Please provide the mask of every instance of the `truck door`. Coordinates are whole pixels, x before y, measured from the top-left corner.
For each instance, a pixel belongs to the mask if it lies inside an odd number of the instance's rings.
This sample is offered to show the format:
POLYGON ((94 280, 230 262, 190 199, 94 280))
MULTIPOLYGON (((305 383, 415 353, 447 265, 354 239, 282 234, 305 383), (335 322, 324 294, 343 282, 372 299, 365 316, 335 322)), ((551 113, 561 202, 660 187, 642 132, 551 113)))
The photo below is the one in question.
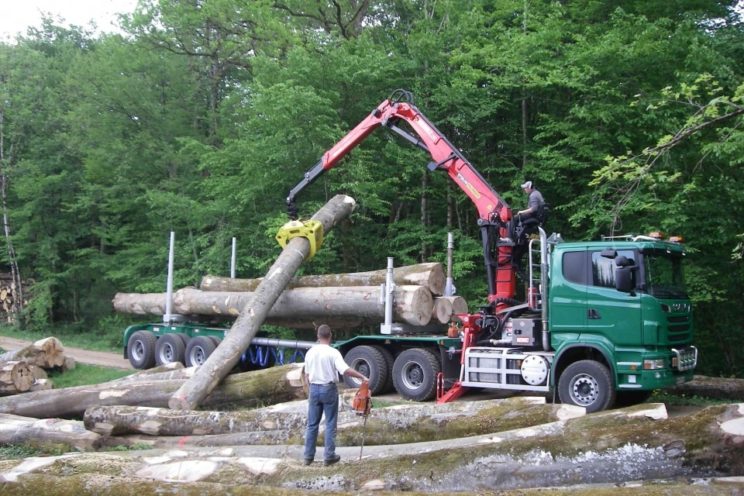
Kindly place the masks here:
MULTIPOLYGON (((592 333, 604 336, 616 345, 638 346, 642 341, 641 295, 637 290, 626 294, 615 289, 615 260, 601 256, 600 250, 590 250, 588 254, 590 273, 587 295, 586 318, 586 331, 592 333)), ((616 254, 638 263, 638 254, 632 250, 618 250, 616 254)))
POLYGON ((553 339, 569 338, 564 333, 580 333, 584 331, 587 321, 587 286, 589 279, 589 273, 588 252, 583 248, 578 248, 573 251, 566 251, 557 255, 552 269, 550 295, 550 309, 549 316, 553 339))

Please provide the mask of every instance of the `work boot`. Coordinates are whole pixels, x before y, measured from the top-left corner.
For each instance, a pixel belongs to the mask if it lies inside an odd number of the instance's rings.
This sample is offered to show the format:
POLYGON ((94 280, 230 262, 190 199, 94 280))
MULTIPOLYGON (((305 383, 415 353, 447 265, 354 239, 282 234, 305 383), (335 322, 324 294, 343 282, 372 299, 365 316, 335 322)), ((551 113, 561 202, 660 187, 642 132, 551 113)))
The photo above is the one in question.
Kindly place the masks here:
POLYGON ((335 454, 337 455, 335 455, 329 459, 327 459, 324 461, 324 465, 327 466, 333 465, 334 464, 340 461, 341 458, 340 455, 335 454))
POLYGON ((312 464, 314 460, 311 458, 305 458, 303 463, 307 466, 312 464))

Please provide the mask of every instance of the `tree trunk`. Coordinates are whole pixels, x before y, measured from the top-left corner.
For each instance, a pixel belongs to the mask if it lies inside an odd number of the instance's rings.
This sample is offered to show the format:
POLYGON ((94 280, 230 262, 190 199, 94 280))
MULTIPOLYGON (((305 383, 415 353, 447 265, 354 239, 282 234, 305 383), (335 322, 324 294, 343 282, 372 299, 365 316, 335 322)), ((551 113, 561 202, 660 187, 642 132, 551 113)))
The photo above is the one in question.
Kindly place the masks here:
MULTIPOLYGON (((285 320, 298 319, 298 315, 304 320, 317 320, 342 318, 376 320, 380 322, 384 319, 384 307, 380 301, 380 288, 375 286, 355 287, 342 287, 300 288, 283 291, 269 311, 267 317, 268 322, 274 319, 285 320)), ((184 315, 216 315, 235 317, 253 298, 256 293, 240 292, 206 292, 188 288, 177 290, 173 299, 175 312, 184 315)), ((394 317, 397 321, 414 325, 424 325, 428 323, 432 315, 433 300, 428 290, 420 286, 395 286, 394 317)))
POLYGON ((34 376, 28 364, 24 361, 11 361, 0 364, 0 395, 11 395, 21 393, 29 390, 34 382, 34 376))
MULTIPOLYGON (((150 380, 143 379, 126 382, 113 381, 101 384, 31 392, 20 395, 0 397, 0 413, 5 413, 40 418, 69 417, 81 417, 86 409, 93 406, 108 405, 121 405, 167 407, 170 398, 188 379, 150 380)), ((305 397, 301 379, 301 364, 292 364, 263 370, 234 374, 228 377, 205 398, 204 406, 226 408, 227 406, 251 408, 294 400, 305 397)))
POLYGON ((451 296, 447 297, 443 296, 434 298, 434 305, 432 315, 432 322, 444 324, 449 323, 453 315, 468 313, 468 307, 464 298, 457 296, 451 296))
MULTIPOLYGON (((99 406, 86 409, 84 418, 85 428, 103 435, 145 434, 152 436, 195 436, 187 441, 181 440, 182 445, 210 445, 274 444, 300 442, 307 420, 307 401, 301 401, 287 411, 273 407, 244 411, 178 411, 154 408, 125 406, 99 406)), ((548 405, 542 397, 516 397, 502 400, 466 401, 441 405, 430 403, 411 403, 373 410, 368 419, 365 444, 370 445, 397 444, 456 438, 527 427, 557 420, 583 416, 586 409, 569 405, 548 405)), ((362 435, 362 419, 348 407, 338 413, 338 437, 340 445, 357 445, 362 435)), ((155 446, 167 446, 166 439, 155 446)))
MULTIPOLYGON (((165 315, 166 293, 116 293, 112 302, 114 310, 121 313, 141 315, 165 315)), ((174 313, 177 313, 174 309, 174 313)))
MULTIPOLYGON (((292 277, 310 252, 310 243, 307 238, 295 237, 288 242, 262 282, 255 291, 254 296, 244 307, 225 338, 192 378, 188 380, 173 396, 169 402, 169 408, 191 410, 195 409, 239 361, 240 357, 262 325, 270 309, 284 290, 292 277)), ((311 219, 321 222, 323 233, 327 233, 339 222, 350 215, 355 205, 353 198, 343 195, 337 195, 322 207, 311 219)))
POLYGON ((53 445, 64 444, 79 450, 89 451, 95 449, 99 446, 101 436, 86 429, 81 421, 64 420, 52 418, 42 419, 32 418, 6 414, 0 414, 0 444, 28 444, 38 447, 53 445))
MULTIPOLYGON (((317 288, 345 286, 378 286, 386 282, 387 269, 372 271, 351 273, 316 275, 309 275, 292 278, 287 288, 313 287, 317 288)), ((434 295, 443 295, 445 280, 444 272, 441 263, 422 263, 394 268, 394 284, 401 286, 424 286, 434 295)), ((263 279, 236 279, 207 275, 202 278, 200 286, 201 291, 251 292, 255 290, 263 279)))
POLYGON ((30 364, 38 366, 45 369, 63 366, 65 361, 64 348, 59 340, 54 337, 49 337, 37 341, 28 346, 18 350, 5 353, 0 356, 0 363, 7 361, 22 360, 30 364))
POLYGON ((695 375, 692 381, 674 387, 664 391, 673 394, 677 394, 691 396, 701 396, 710 398, 739 401, 744 401, 744 379, 736 378, 729 378, 711 377, 695 375))

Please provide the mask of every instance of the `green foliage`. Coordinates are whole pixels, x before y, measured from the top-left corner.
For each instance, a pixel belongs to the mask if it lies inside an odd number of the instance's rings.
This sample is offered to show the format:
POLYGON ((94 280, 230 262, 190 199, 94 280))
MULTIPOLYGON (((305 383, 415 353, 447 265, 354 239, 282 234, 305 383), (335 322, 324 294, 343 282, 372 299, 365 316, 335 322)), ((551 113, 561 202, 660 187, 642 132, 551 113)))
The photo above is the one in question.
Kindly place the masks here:
MULTIPOLYGON (((526 200, 518 184, 531 178, 553 207, 548 227, 569 239, 595 239, 604 234, 661 230, 686 237, 689 250, 687 278, 696 307, 696 323, 704 373, 741 373, 742 313, 737 302, 743 291, 744 139, 744 35, 732 0, 670 2, 583 0, 569 2, 454 0, 431 2, 384 0, 311 5, 301 0, 270 2, 146 0, 123 22, 128 36, 99 36, 46 23, 14 44, 0 44, 0 105, 10 230, 30 297, 23 321, 34 330, 61 323, 115 347, 120 345, 112 330, 126 323, 111 314, 110 301, 115 291, 160 292, 164 289, 169 231, 176 232, 176 287, 196 285, 206 272, 224 276, 228 272, 232 237, 238 240, 238 276, 261 276, 278 252, 273 235, 287 219, 284 202, 287 192, 320 157, 396 88, 413 90, 417 104, 513 209, 522 208, 526 200)), ((443 259, 447 232, 456 232, 455 275, 457 288, 476 308, 485 302, 486 282, 475 211, 470 201, 446 178, 425 168, 430 156, 379 129, 298 198, 301 215, 308 216, 336 192, 354 195, 359 207, 350 222, 337 227, 304 271, 315 273, 380 269, 389 255, 399 264, 443 259)))
POLYGON ((77 364, 74 369, 63 371, 52 371, 48 374, 56 389, 84 385, 91 385, 103 383, 129 375, 131 371, 108 368, 84 364, 77 364))

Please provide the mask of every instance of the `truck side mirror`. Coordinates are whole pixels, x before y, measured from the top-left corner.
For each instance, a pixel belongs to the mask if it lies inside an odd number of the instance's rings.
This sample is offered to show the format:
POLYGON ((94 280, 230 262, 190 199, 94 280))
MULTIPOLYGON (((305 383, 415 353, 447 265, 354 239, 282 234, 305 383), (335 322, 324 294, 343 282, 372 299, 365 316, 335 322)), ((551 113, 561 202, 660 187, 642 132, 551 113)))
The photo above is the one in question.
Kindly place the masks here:
POLYGON ((635 283, 633 275, 634 271, 634 267, 618 267, 615 271, 615 286, 618 291, 627 293, 631 293, 635 287, 635 283))

